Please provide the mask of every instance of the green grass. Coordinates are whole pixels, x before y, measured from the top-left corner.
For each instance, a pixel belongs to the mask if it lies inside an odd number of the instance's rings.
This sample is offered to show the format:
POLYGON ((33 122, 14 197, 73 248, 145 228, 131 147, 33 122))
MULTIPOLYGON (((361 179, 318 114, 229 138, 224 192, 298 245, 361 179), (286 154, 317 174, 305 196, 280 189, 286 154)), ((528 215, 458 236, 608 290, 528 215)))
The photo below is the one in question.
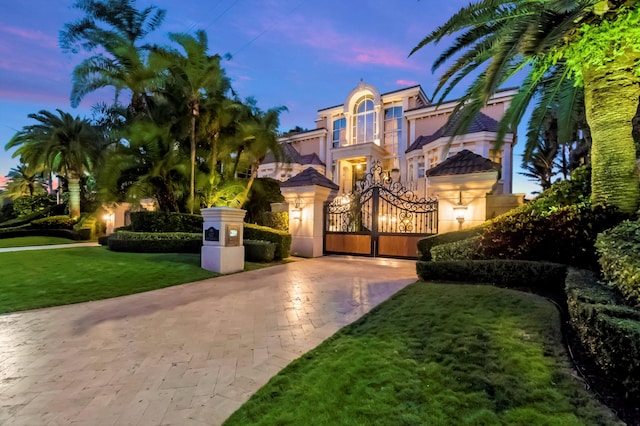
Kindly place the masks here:
POLYGON ((45 245, 66 244, 76 243, 79 241, 76 241, 64 238, 56 237, 32 236, 26 237, 18 237, 12 238, 0 239, 0 248, 18 247, 37 246, 45 245))
POLYGON ((346 327, 319 346, 292 363, 276 376, 228 419, 225 425, 411 425, 587 425, 616 424, 615 418, 584 389, 584 385, 573 377, 562 346, 558 311, 548 301, 533 295, 486 286, 417 283, 408 287, 355 323, 346 327))
POLYGON ((25 251, 0 253, 0 264, 2 264, 2 278, 0 282, 0 313, 68 304, 101 299, 142 292, 218 276, 218 274, 200 268, 200 256, 196 254, 151 254, 112 252, 103 247, 76 248, 36 251, 25 251))

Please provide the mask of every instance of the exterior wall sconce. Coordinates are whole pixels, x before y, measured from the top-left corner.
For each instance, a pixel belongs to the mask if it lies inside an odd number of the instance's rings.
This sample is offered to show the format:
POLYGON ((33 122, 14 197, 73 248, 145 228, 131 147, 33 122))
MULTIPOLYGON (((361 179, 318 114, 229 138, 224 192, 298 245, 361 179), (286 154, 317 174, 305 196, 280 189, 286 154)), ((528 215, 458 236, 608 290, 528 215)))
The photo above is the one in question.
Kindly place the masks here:
POLYGON ((459 224, 459 229, 462 229, 462 225, 464 222, 466 218, 467 208, 467 206, 462 204, 462 194, 460 190, 459 195, 459 197, 458 204, 453 207, 453 215, 455 219, 459 224))
POLYGON ((292 219, 297 220, 301 220, 302 216, 302 211, 300 205, 300 199, 298 196, 294 201, 294 207, 291 211, 292 217, 292 219))

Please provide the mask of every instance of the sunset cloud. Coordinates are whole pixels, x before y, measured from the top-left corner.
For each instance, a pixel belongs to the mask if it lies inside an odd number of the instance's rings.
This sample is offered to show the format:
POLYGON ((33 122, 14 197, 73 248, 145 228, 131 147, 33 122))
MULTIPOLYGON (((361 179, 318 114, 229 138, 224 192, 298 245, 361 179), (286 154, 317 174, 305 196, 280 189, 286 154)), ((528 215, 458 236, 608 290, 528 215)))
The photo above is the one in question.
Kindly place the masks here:
MULTIPOLYGON (((58 49, 58 42, 57 38, 51 36, 51 35, 43 33, 39 31, 17 27, 8 26, 0 23, 0 38, 16 38, 23 39, 20 41, 28 41, 47 48, 58 49)), ((15 39, 11 41, 14 43, 19 41, 15 39)))
POLYGON ((396 80, 395 84, 401 86, 414 86, 419 84, 419 82, 412 80, 398 79, 400 80, 396 80))

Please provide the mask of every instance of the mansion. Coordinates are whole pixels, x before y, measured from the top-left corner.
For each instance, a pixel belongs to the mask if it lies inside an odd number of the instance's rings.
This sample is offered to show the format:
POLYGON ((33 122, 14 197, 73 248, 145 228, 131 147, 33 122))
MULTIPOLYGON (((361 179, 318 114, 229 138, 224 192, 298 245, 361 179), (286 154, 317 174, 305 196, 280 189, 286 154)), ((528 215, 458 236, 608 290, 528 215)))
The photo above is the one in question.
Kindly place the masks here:
POLYGON ((432 104, 419 85, 381 94, 375 87, 361 81, 346 97, 342 104, 318 110, 315 129, 286 135, 280 138, 286 160, 278 164, 270 154, 259 168, 258 176, 284 181, 296 176, 307 168, 313 168, 339 186, 339 193, 349 193, 353 188, 356 181, 363 178, 375 162, 381 163, 386 174, 420 197, 450 200, 451 204, 477 205, 468 222, 480 222, 521 203, 512 195, 513 149, 517 139, 515 134, 508 132, 500 149, 494 149, 498 124, 518 89, 508 89, 497 92, 474 119, 465 134, 453 137, 447 122, 458 101, 443 102, 439 105, 432 104))

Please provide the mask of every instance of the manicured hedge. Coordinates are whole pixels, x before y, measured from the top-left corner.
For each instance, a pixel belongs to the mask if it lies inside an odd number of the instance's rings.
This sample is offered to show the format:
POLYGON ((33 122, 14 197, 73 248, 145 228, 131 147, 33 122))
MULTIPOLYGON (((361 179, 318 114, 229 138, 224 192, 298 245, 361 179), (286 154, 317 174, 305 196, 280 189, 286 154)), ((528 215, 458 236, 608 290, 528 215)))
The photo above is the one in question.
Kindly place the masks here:
POLYGON ((640 310, 623 304, 623 299, 612 289, 598 282, 594 274, 588 271, 574 269, 570 268, 567 275, 566 284, 567 301, 570 323, 581 342, 601 369, 609 382, 621 388, 629 400, 640 402, 640 332, 640 310))
POLYGON ((567 267, 561 264, 515 260, 508 260, 494 259, 488 260, 431 261, 418 261, 416 265, 418 277, 424 281, 449 281, 471 283, 482 283, 511 288, 525 288, 540 294, 559 295, 563 293, 565 275, 567 267))
POLYGON ((440 234, 430 236, 418 242, 418 259, 424 261, 432 260, 431 248, 438 245, 450 243, 468 239, 469 238, 479 235, 484 229, 484 225, 468 229, 440 234))
POLYGON ((77 218, 72 218, 67 215, 56 215, 34 220, 30 223, 32 227, 38 229, 72 229, 77 222, 77 218))
POLYGON ((108 239, 108 246, 110 250, 128 252, 165 253, 200 253, 202 245, 202 234, 173 232, 169 233, 161 233, 157 232, 153 233, 134 232, 120 231, 110 235, 108 239))
POLYGON ((619 225, 599 235, 596 242, 596 248, 599 255, 599 262, 604 278, 620 290, 627 300, 640 307, 640 221, 624 221, 619 225))
POLYGON ((57 205, 46 208, 43 210, 35 212, 26 216, 21 217, 9 220, 0 224, 0 228, 11 228, 29 224, 34 220, 52 215, 58 215, 63 213, 65 206, 61 204, 62 205, 57 205))
POLYGON ((174 232, 197 233, 201 233, 203 228, 203 217, 200 215, 195 215, 180 213, 172 213, 160 211, 141 211, 141 212, 131 212, 131 230, 135 232, 174 232))
POLYGON ((245 260, 255 262, 271 262, 274 258, 276 248, 276 244, 268 241, 256 240, 247 240, 245 239, 243 243, 245 248, 245 260))
POLYGON ((0 230, 0 239, 33 236, 59 237, 74 240, 84 240, 88 239, 87 233, 66 229, 35 229, 28 227, 21 227, 19 228, 13 228, 0 230))
POLYGON ((624 218, 621 214, 611 209, 598 206, 592 208, 588 203, 561 207, 543 214, 521 210, 513 214, 500 217, 500 220, 493 220, 487 225, 480 238, 480 256, 484 259, 514 259, 556 262, 588 269, 597 269, 597 257, 594 246, 597 234, 619 223, 624 218))
POLYGON ((243 231, 244 233, 244 239, 253 240, 260 240, 269 241, 275 243, 276 247, 274 259, 279 260, 289 257, 292 238, 291 234, 286 232, 262 226, 245 223, 243 231))
POLYGON ((432 261, 463 260, 480 260, 479 247, 479 242, 481 237, 478 235, 473 237, 459 241, 437 245, 431 248, 432 261))

